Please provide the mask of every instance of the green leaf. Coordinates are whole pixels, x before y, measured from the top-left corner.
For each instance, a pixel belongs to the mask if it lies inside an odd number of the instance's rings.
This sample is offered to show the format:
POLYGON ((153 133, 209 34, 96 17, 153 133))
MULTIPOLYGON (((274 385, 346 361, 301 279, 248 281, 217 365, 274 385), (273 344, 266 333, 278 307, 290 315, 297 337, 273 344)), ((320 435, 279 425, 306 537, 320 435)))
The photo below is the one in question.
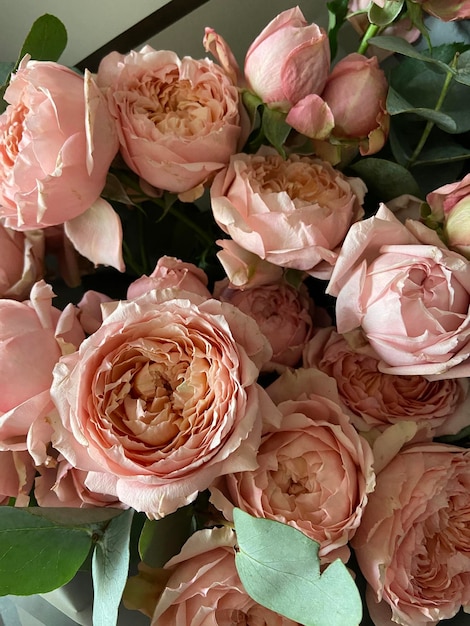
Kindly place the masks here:
POLYGON ((368 18, 371 23, 381 27, 389 26, 397 17, 403 8, 404 0, 386 0, 383 8, 373 3, 371 5, 368 12, 368 18))
POLYGON ((305 626, 357 626, 362 620, 362 605, 360 595, 352 577, 343 563, 339 560, 332 563, 320 576, 320 563, 318 555, 318 544, 293 527, 272 520, 255 518, 235 507, 234 518, 238 547, 235 560, 238 573, 247 593, 258 603, 305 626))
POLYGON ((272 146, 277 150, 279 154, 285 158, 286 154, 283 145, 292 129, 290 125, 285 122, 286 114, 278 110, 270 108, 266 105, 263 110, 262 119, 262 129, 265 137, 272 146))
POLYGON ((411 21, 412 25, 418 29, 421 34, 426 40, 428 47, 431 48, 431 42, 429 32, 425 24, 423 17, 423 11, 421 5, 416 3, 415 0, 406 0, 407 15, 411 21))
POLYGON ((334 0, 327 2, 328 16, 329 18, 328 33, 331 57, 332 59, 336 56, 338 45, 338 31, 346 20, 346 17, 348 13, 348 8, 349 0, 334 0))
POLYGON ((365 158, 357 162, 350 167, 354 173, 364 180, 368 189, 372 193, 384 203, 403 194, 408 194, 420 197, 422 194, 419 186, 412 174, 400 164, 390 161, 378 158, 365 158))
POLYGON ((34 22, 24 42, 18 59, 22 59, 25 54, 30 54, 33 60, 58 61, 67 44, 67 32, 63 23, 55 16, 48 14, 44 14, 34 22))
POLYGON ((429 108, 414 106, 399 94, 391 87, 389 87, 386 108, 390 115, 395 115, 403 113, 413 113, 425 119, 432 121, 443 130, 450 133, 455 133, 457 130, 457 125, 454 119, 441 111, 437 111, 429 108))
POLYGON ((262 106, 263 102, 256 94, 246 89, 242 90, 242 101, 245 108, 248 114, 252 128, 254 126, 257 118, 258 113, 258 109, 262 106))
POLYGON ((106 527, 102 535, 97 541, 93 555, 92 564, 92 571, 94 592, 93 611, 93 626, 115 626, 117 622, 118 612, 124 587, 127 579, 129 567, 129 539, 134 510, 128 509, 112 519, 106 527))
POLYGON ((382 49, 401 54, 408 57, 420 60, 427 63, 436 65, 445 71, 449 71, 449 66, 438 58, 434 58, 418 51, 417 49, 403 39, 398 37, 381 35, 381 36, 372 37, 368 42, 382 49))
POLYGON ((457 75, 453 78, 458 82, 465 85, 470 86, 470 50, 467 50, 459 55, 457 62, 457 75))
POLYGON ((175 512, 159 520, 146 520, 143 527, 139 542, 139 552, 142 560, 150 566, 156 568, 163 567, 167 561, 179 552, 186 541, 194 531, 192 511, 192 506, 188 505, 179 509, 175 512))
POLYGON ((27 595, 48 592, 65 584, 71 580, 86 558, 92 544, 92 531, 87 525, 74 527, 55 523, 44 516, 36 514, 36 510, 31 508, 26 509, 9 507, 0 507, 0 595, 27 595))

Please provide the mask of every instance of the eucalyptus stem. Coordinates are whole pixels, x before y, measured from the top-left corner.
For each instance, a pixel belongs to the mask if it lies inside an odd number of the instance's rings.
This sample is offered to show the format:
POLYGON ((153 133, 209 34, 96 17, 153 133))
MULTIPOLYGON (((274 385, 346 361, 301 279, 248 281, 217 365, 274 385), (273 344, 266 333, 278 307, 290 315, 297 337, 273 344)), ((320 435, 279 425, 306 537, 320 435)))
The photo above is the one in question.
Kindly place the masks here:
POLYGON ((357 52, 364 55, 369 45, 369 40, 373 37, 378 33, 380 27, 375 24, 370 24, 365 33, 362 39, 357 52))
MULTIPOLYGON (((418 143, 410 158, 407 160, 406 167, 408 169, 413 166, 422 150, 435 124, 432 120, 428 120, 418 143)), ((437 113, 441 109, 449 89, 453 76, 453 70, 455 67, 457 62, 458 54, 456 54, 451 64, 449 69, 446 73, 445 79, 437 102, 434 109, 437 113)))

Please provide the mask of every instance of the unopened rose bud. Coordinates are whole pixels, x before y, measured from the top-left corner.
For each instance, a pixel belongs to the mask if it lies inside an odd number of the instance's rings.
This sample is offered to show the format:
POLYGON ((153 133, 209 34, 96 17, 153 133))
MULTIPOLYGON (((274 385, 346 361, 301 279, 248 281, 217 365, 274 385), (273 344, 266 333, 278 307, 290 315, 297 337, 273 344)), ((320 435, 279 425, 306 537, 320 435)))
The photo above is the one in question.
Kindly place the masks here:
POLYGON ((452 209, 447 218, 444 229, 449 247, 459 252, 470 260, 470 195, 458 202, 452 209))

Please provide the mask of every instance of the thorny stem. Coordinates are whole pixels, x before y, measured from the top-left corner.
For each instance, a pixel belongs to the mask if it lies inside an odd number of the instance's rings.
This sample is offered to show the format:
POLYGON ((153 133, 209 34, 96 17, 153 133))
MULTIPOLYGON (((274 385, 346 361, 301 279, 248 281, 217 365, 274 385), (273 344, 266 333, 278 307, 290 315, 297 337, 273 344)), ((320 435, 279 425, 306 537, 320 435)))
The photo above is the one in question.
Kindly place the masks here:
POLYGON ((369 45, 369 40, 376 35, 379 30, 379 26, 374 24, 370 24, 365 33, 362 39, 357 52, 364 55, 369 45))
MULTIPOLYGON (((437 113, 441 109, 450 86, 454 73, 453 71, 456 66, 459 53, 456 53, 448 71, 446 72, 446 76, 437 102, 434 109, 437 113)), ((428 120, 418 143, 410 158, 408 160, 406 164, 407 169, 413 166, 422 150, 435 124, 432 120, 428 120)))

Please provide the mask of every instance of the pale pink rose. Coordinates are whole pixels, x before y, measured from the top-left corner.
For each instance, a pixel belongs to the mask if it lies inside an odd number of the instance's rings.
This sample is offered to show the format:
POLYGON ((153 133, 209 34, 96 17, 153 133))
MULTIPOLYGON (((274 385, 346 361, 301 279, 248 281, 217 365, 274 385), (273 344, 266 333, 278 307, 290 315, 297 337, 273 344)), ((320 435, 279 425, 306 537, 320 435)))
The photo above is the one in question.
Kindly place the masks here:
POLYGON ((294 367, 298 364, 305 344, 311 337, 313 330, 313 321, 314 305, 304 284, 298 289, 282 282, 245 289, 231 288, 227 279, 215 285, 214 295, 219 299, 232 304, 254 319, 272 347, 273 353, 270 363, 266 367, 277 364, 294 367))
POLYGON ((352 53, 342 59, 337 63, 329 76, 321 96, 329 107, 334 117, 334 127, 331 134, 336 138, 348 140, 353 139, 359 141, 359 148, 362 155, 377 153, 383 146, 388 136, 389 124, 389 116, 386 111, 386 101, 388 89, 388 82, 382 69, 380 68, 376 57, 369 58, 356 53, 352 53))
POLYGON ((437 18, 444 21, 450 21, 466 19, 470 18, 470 0, 415 0, 413 1, 422 6, 423 10, 437 18))
POLYGON ((28 297, 32 285, 43 277, 44 266, 44 235, 42 230, 29 231, 25 233, 6 228, 0 221, 0 298, 12 298, 18 300, 23 300, 28 297))
POLYGON ((62 358, 55 368, 51 392, 60 417, 51 416, 50 421, 55 431, 52 440, 54 446, 74 467, 89 472, 84 484, 89 490, 117 497, 123 503, 147 514, 151 518, 159 518, 194 500, 198 492, 207 488, 217 475, 254 467, 264 414, 271 412, 272 404, 263 389, 256 383, 260 368, 271 357, 271 348, 254 321, 231 305, 188 292, 166 290, 148 292, 138 299, 103 305, 104 320, 100 328, 83 342, 78 351, 62 358))
POLYGON ((316 25, 307 23, 298 6, 281 13, 269 23, 253 42, 249 48, 245 58, 244 73, 249 86, 265 103, 287 111, 300 100, 310 94, 320 94, 325 84, 330 69, 330 52, 327 34, 324 29, 316 25))
POLYGON ((470 258, 470 174, 467 174, 463 179, 453 183, 447 184, 428 194, 426 198, 431 210, 430 219, 439 223, 443 226, 446 241, 451 248, 463 254, 466 258, 470 258))
POLYGON ((49 466, 41 466, 37 468, 40 475, 35 478, 34 494, 38 505, 42 507, 61 507, 78 508, 105 507, 122 508, 122 505, 117 498, 103 494, 91 492, 84 484, 88 473, 76 469, 60 455, 54 463, 49 462, 49 466))
POLYGON ((101 326, 103 319, 102 305, 105 303, 112 302, 111 298, 105 294, 92 290, 87 290, 77 305, 77 316, 82 327, 86 334, 90 334, 94 333, 101 326))
POLYGON ((52 62, 28 60, 25 56, 10 82, 4 96, 9 105, 0 117, 0 215, 4 217, 7 226, 20 230, 30 230, 63 223, 85 213, 98 198, 104 186, 108 169, 118 149, 115 128, 104 99, 90 74, 86 72, 85 79, 70 69, 52 62))
POLYGON ((336 307, 337 330, 342 334, 361 327, 369 342, 380 358, 379 369, 386 373, 443 378, 464 377, 470 375, 470 263, 462 256, 447 249, 434 231, 416 221, 408 220, 403 226, 383 204, 375 216, 352 226, 345 240, 326 292, 337 296, 336 307))
POLYGON ((412 422, 418 426, 421 438, 430 438, 449 434, 455 434, 467 425, 470 406, 469 383, 467 379, 449 379, 430 381, 419 375, 398 375, 382 373, 378 368, 380 359, 367 342, 360 331, 353 331, 345 335, 338 334, 333 327, 318 329, 303 351, 303 367, 315 367, 336 380, 340 399, 352 422, 359 431, 382 430, 393 424, 412 422))
POLYGON ((275 265, 304 271, 315 277, 328 278, 336 261, 339 247, 351 224, 363 216, 362 204, 366 189, 364 183, 359 178, 347 178, 329 164, 318 159, 292 155, 286 159, 271 150, 267 149, 255 155, 239 154, 233 156, 227 169, 216 175, 211 188, 211 201, 214 217, 219 226, 240 246, 275 265))
POLYGON ((130 284, 127 293, 127 299, 133 299, 154 289, 179 289, 192 292, 200 295, 204 297, 210 297, 210 293, 207 288, 208 282, 208 278, 204 271, 193 264, 185 262, 173 257, 164 256, 159 259, 153 272, 148 276, 144 275, 130 284))
POLYGON ((156 51, 147 45, 139 52, 133 51, 125 56, 113 51, 100 62, 97 81, 107 91, 110 110, 116 122, 122 155, 128 166, 142 178, 155 187, 179 194, 199 188, 193 195, 202 194, 202 185, 227 163, 231 154, 236 152, 241 133, 238 90, 222 69, 208 59, 195 60, 190 57, 179 58, 173 51, 156 51))
POLYGON ((410 445, 404 449, 378 474, 376 490, 370 496, 361 524, 351 543, 355 551, 360 568, 373 591, 374 601, 390 605, 393 618, 373 622, 379 626, 384 626, 395 622, 407 626, 430 626, 454 616, 462 605, 470 608, 470 551, 468 529, 470 502, 470 450, 436 443, 410 445))
POLYGON ((233 506, 239 507, 254 516, 276 520, 293 526, 320 544, 320 556, 325 563, 340 558, 346 563, 350 554, 347 544, 358 528, 369 493, 374 487, 373 457, 368 442, 358 434, 341 408, 333 379, 316 370, 299 369, 294 372, 286 371, 268 388, 268 392, 276 403, 283 416, 280 427, 264 434, 258 453, 258 468, 251 471, 233 473, 217 479, 211 487, 211 502, 222 511, 227 519, 233 519, 233 506))
POLYGON ((223 249, 216 254, 231 284, 235 287, 242 288, 253 287, 272 283, 280 281, 283 275, 283 269, 278 266, 263 260, 256 255, 246 250, 230 239, 222 239, 215 242, 223 249))
POLYGON ((10 505, 13 498, 15 501, 15 506, 28 506, 30 501, 29 495, 33 486, 36 469, 34 465, 33 460, 27 451, 22 451, 0 450, 0 505, 10 505))
POLYGON ((62 312, 51 305, 53 294, 52 287, 41 281, 33 286, 29 301, 21 302, 5 299, 0 300, 0 450, 29 450, 27 438, 35 422, 41 422, 53 407, 50 395, 53 368, 63 353, 75 350, 84 337, 83 332, 77 321, 74 308, 71 304, 62 312))
MULTIPOLYGON (((206 626, 231 626, 235 624, 250 624, 262 626, 296 626, 296 622, 282 616, 258 604, 246 593, 238 575, 235 564, 235 554, 236 536, 232 529, 224 527, 197 531, 187 540, 180 553, 171 559, 165 566, 169 577, 165 585, 154 583, 158 592, 163 585, 162 595, 155 599, 156 605, 151 620, 151 626, 173 626, 177 625, 206 626)), ((124 596, 126 605, 139 609, 140 586, 146 582, 137 578, 130 579, 124 596)), ((146 608, 146 613, 152 604, 150 600, 146 608)))

